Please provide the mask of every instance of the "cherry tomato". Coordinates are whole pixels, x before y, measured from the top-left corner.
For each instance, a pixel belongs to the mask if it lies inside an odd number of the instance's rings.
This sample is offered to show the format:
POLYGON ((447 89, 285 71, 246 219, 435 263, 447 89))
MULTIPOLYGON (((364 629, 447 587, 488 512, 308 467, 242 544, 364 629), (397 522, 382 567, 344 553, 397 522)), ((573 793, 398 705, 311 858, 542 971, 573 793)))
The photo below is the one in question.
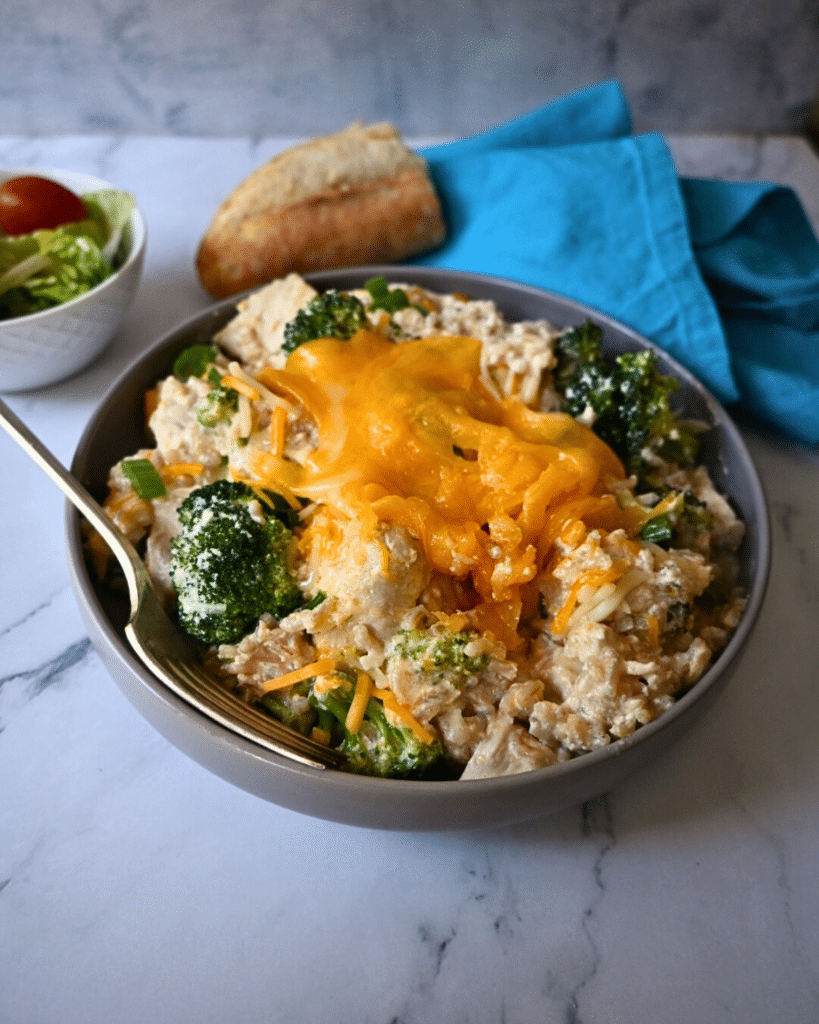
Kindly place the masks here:
POLYGON ((88 215, 85 206, 79 197, 59 183, 37 176, 32 175, 10 179, 0 186, 0 228, 8 234, 15 235, 25 234, 40 229, 52 229, 68 223, 85 219, 88 215))

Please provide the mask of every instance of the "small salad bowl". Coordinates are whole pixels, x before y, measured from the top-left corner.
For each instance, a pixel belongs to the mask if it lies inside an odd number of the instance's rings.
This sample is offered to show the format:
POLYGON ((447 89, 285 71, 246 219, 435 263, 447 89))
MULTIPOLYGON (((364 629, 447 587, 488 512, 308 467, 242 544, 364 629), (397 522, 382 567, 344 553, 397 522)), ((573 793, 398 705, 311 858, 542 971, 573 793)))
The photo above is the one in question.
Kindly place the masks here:
MULTIPOLYGON (((25 391, 52 385, 73 375, 93 361, 111 341, 133 300, 141 277, 146 239, 146 230, 143 216, 136 206, 125 223, 113 260, 113 272, 100 283, 74 298, 43 310, 0 320, 0 393, 25 391)), ((33 167, 0 168, 0 186, 11 179, 31 175, 53 180, 81 197, 85 194, 117 188, 104 180, 81 173, 33 167)))

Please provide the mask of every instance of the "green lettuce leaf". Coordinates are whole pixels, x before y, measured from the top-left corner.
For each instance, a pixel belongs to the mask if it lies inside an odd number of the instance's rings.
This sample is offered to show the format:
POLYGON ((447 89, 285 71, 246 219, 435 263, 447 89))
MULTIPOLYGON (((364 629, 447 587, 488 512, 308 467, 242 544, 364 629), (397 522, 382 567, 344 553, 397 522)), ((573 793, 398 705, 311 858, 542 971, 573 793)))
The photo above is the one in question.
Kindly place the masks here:
POLYGON ((67 302, 90 290, 107 278, 119 261, 123 230, 136 204, 131 194, 112 190, 102 190, 82 196, 88 212, 88 219, 61 226, 54 230, 42 230, 19 236, 0 236, 0 319, 23 316, 67 302))
POLYGON ((104 233, 104 239, 102 243, 103 253, 110 266, 117 266, 121 255, 120 247, 124 230, 136 206, 135 198, 131 193, 111 189, 84 194, 82 198, 91 219, 104 233))

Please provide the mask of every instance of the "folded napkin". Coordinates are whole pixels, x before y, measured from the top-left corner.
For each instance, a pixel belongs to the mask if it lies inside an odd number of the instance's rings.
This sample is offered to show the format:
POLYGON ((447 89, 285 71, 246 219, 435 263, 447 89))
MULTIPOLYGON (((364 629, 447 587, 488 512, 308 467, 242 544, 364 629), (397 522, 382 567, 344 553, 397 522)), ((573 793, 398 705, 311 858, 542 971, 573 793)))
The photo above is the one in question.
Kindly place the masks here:
POLYGON ((612 316, 659 344, 688 368, 725 404, 738 403, 801 441, 819 443, 819 244, 793 192, 780 186, 680 179, 664 140, 657 134, 632 135, 629 107, 618 82, 610 81, 571 95, 479 135, 423 151, 443 204, 450 234, 441 248, 413 262, 501 276, 561 293, 612 316))
POLYGON ((730 183, 683 178, 681 184, 689 215, 690 231, 699 267, 720 311, 735 378, 744 405, 796 439, 812 445, 819 442, 819 244, 796 194, 789 188, 766 183, 730 183))

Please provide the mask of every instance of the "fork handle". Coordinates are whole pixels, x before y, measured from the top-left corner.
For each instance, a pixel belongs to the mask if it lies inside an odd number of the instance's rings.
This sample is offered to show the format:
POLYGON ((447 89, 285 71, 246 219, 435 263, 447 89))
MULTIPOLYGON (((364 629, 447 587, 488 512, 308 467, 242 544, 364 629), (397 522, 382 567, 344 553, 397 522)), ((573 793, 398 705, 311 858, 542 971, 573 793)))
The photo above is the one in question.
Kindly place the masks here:
POLYGON ((79 482, 60 462, 56 457, 0 398, 0 422, 9 434, 38 465, 101 535, 117 558, 123 569, 130 588, 135 586, 135 574, 141 570, 136 566, 138 556, 105 511, 79 482))

